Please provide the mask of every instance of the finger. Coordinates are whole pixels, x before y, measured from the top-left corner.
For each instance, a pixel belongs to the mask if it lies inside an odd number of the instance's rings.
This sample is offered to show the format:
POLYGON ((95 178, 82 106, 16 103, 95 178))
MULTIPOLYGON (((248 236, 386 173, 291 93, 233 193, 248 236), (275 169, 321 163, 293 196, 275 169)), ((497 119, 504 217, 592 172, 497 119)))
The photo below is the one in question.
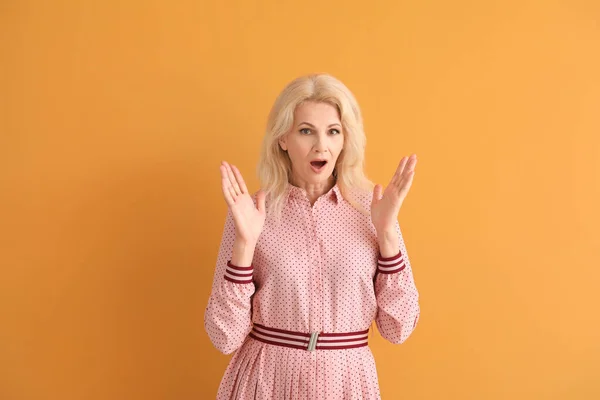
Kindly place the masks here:
POLYGON ((222 187, 223 195, 225 199, 228 206, 232 206, 235 202, 232 196, 231 195, 229 188, 230 188, 230 184, 226 169, 224 165, 220 165, 220 170, 222 177, 222 187))
POLYGON ((230 175, 232 171, 228 170, 228 163, 224 161, 221 167, 222 167, 222 178, 224 190, 227 190, 231 198, 233 204, 235 203, 236 199, 239 194, 235 189, 232 183, 230 175))
POLYGON ((410 189, 410 188, 412 184, 415 172, 416 171, 410 171, 405 178, 400 190, 399 191, 400 196, 405 197, 410 189))
POLYGON ((375 185, 373 193, 372 203, 375 204, 382 198, 382 186, 378 184, 376 185, 375 185))
POLYGON ((400 196, 404 196, 410 187, 410 185, 412 182, 412 176, 414 176, 415 168, 417 161, 416 154, 412 154, 407 160, 405 167, 399 180, 397 186, 395 186, 397 192, 400 196))
POLYGON ((400 179, 398 182, 399 187, 402 187, 404 184, 403 180, 407 179, 408 175, 409 174, 415 170, 416 165, 417 161, 416 154, 413 154, 408 158, 405 166, 400 177, 400 179))
POLYGON ((230 166, 226 161, 225 164, 227 171, 228 176, 232 186, 234 190, 238 195, 242 193, 237 181, 230 166))
POLYGON ((244 180, 238 168, 234 165, 231 166, 238 183, 241 190, 241 193, 248 193, 248 189, 247 188, 244 180))
POLYGON ((402 174, 406 165, 408 159, 405 155, 401 160, 392 179, 390 183, 391 184, 397 187, 400 182, 402 174))
POLYGON ((415 168, 417 163, 417 159, 416 154, 413 154, 409 159, 407 165, 404 172, 410 171, 414 171, 415 168))
POLYGON ((228 190, 232 198, 234 203, 235 203, 236 200, 239 194, 236 191, 231 185, 230 187, 229 185, 228 190))
POLYGON ((225 164, 228 176, 231 183, 231 185, 237 195, 241 194, 241 190, 233 172, 230 164, 226 162, 225 163, 225 164))

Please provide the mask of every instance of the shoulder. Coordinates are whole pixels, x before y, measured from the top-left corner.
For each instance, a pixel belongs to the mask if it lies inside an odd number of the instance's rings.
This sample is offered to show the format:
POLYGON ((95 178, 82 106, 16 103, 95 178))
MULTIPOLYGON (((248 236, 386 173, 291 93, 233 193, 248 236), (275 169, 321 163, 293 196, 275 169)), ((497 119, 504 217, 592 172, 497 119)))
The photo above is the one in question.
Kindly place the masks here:
POLYGON ((370 215, 370 211, 372 199, 372 194, 369 190, 357 188, 353 188, 348 191, 347 195, 345 200, 349 203, 348 205, 353 208, 359 213, 365 215, 370 215))
POLYGON ((354 195, 357 201, 362 205, 366 207, 370 208, 372 200, 372 193, 364 189, 355 189, 351 191, 351 195, 354 195))

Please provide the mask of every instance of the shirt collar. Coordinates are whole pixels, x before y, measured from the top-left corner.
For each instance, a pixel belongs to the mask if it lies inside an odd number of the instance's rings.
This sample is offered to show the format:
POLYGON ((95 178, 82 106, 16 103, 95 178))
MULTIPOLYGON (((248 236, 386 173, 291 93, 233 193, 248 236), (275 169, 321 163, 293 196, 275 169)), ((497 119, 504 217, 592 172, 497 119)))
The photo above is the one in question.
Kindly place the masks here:
MULTIPOLYGON (((288 183, 287 196, 288 200, 291 199, 300 199, 307 198, 306 191, 302 188, 293 185, 288 183)), ((341 192, 337 183, 327 192, 320 197, 325 197, 331 200, 338 206, 343 198, 341 192)))

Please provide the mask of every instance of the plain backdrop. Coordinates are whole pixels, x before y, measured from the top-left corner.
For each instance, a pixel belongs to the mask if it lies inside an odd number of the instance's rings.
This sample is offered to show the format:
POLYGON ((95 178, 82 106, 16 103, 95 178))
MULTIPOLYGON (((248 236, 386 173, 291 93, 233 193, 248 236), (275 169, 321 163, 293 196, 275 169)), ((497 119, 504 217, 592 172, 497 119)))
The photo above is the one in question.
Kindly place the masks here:
POLYGON ((133 1, 3 0, 0 4, 0 394, 2 400, 141 400, 213 398, 230 357, 219 354, 210 344, 202 322, 227 209, 220 190, 219 163, 224 159, 240 167, 252 191, 259 189, 255 171, 267 114, 277 94, 293 77, 311 72, 328 72, 341 79, 355 94, 363 110, 368 141, 366 170, 371 180, 386 185, 401 157, 415 152, 419 158, 414 184, 399 217, 421 298, 422 312, 419 327, 405 344, 398 346, 385 342, 375 330, 370 341, 376 359, 383 399, 600 399, 600 211, 600 2, 579 0, 425 1, 133 1))

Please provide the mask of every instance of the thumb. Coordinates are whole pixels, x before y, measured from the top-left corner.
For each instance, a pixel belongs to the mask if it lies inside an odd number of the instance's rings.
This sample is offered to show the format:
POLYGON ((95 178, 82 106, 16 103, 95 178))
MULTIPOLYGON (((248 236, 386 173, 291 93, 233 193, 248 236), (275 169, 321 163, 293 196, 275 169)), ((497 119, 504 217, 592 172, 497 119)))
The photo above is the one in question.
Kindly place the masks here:
POLYGON ((376 204, 382 197, 382 187, 380 184, 376 184, 378 185, 375 185, 373 193, 373 198, 372 202, 376 204))
POLYGON ((261 188, 257 194, 257 207, 260 213, 265 213, 265 202, 266 194, 261 188))

